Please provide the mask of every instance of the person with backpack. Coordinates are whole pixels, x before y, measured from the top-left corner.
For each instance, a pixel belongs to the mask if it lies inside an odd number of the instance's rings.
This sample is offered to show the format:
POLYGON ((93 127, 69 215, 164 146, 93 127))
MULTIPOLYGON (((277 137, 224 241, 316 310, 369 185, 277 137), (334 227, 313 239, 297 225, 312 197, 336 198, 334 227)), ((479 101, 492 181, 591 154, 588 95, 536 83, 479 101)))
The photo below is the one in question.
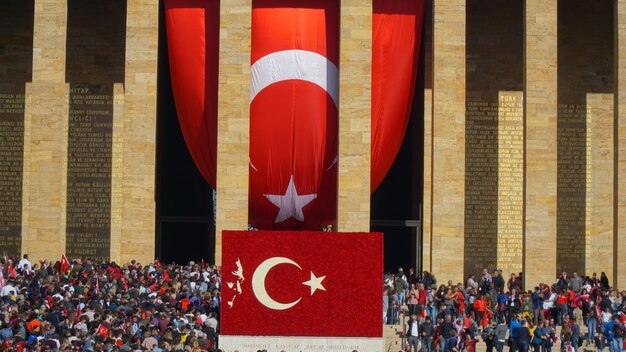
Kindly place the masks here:
POLYGON ((522 325, 517 331, 517 339, 518 347, 520 352, 528 352, 529 347, 531 339, 532 336, 526 320, 522 318, 522 325))
POLYGON ((497 325, 495 330, 496 347, 498 352, 502 352, 504 351, 504 347, 506 343, 506 339, 508 330, 508 328, 505 321, 504 320, 500 320, 497 325))
POLYGON ((422 352, 433 352, 432 345, 432 338, 435 333, 435 328, 433 324, 430 316, 426 316, 424 322, 420 325, 419 329, 422 346, 422 352))
POLYGON ((611 351, 614 352, 621 352, 624 350, 623 345, 624 338, 626 334, 624 326, 619 316, 617 314, 614 318, 614 323, 612 328, 611 351))
MULTIPOLYGON (((546 338, 545 332, 542 326, 537 326, 534 330, 532 339, 531 339, 534 352, 541 352, 541 350, 544 345, 546 338)), ((542 325, 544 325, 543 322, 542 325)))
POLYGON ((519 347, 518 333, 520 328, 522 327, 522 320, 521 315, 517 314, 516 313, 510 323, 509 330, 509 334, 510 352, 514 352, 518 351, 519 347))
POLYGON ((496 324, 493 320, 490 324, 485 327, 484 328, 481 334, 481 338, 486 345, 486 352, 493 352, 494 344, 495 346, 496 336, 496 324))
POLYGON ((551 352, 551 350, 553 346, 556 341, 556 327, 554 323, 554 319, 550 319, 552 320, 545 320, 543 330, 546 337, 545 343, 543 347, 544 347, 544 351, 549 352, 551 352))
POLYGON ((399 271, 394 282, 394 286, 398 299, 399 304, 403 304, 404 302, 405 296, 405 292, 408 288, 408 283, 406 279, 406 277, 403 273, 402 268, 399 268, 399 271))

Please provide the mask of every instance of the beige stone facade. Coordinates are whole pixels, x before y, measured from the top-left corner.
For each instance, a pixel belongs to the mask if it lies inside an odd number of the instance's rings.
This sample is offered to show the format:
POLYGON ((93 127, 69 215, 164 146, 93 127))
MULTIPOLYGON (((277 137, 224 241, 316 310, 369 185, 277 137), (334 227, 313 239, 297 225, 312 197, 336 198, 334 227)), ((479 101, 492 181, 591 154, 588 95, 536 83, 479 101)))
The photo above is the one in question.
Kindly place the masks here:
MULTIPOLYGON (((424 247, 423 268, 432 270, 437 277, 460 280, 469 274, 481 275, 483 268, 502 269, 506 280, 511 273, 523 272, 527 283, 553 282, 557 274, 563 271, 589 274, 605 272, 618 287, 623 287, 625 266, 619 256, 623 234, 623 215, 620 168, 625 140, 620 133, 622 116, 620 75, 623 64, 622 1, 577 1, 567 2, 527 0, 502 3, 497 1, 470 1, 435 3, 433 22, 425 25, 434 27, 432 54, 434 58, 432 93, 426 83, 426 97, 433 96, 432 134, 425 132, 424 201, 424 247), (464 122, 455 120, 453 116, 465 116, 464 122), (432 205, 428 204, 426 197, 432 197, 432 205), (432 162, 432 172, 426 163, 432 162)), ((424 112, 425 127, 431 123, 430 112, 424 112)))
MULTIPOLYGON (((619 0, 510 0, 427 0, 424 32, 423 88, 423 110, 415 114, 423 119, 422 207, 420 268, 433 272, 439 279, 462 281, 469 273, 479 275, 483 268, 502 268, 506 275, 523 271, 528 283, 551 282, 560 271, 604 272, 622 289, 626 283, 626 267, 618 257, 626 248, 626 1, 619 0)), ((160 2, 156 0, 128 0, 123 10, 101 1, 102 11, 113 11, 110 36, 88 30, 90 10, 71 0, 34 0, 32 7, 2 4, 3 22, 16 29, 0 33, 3 50, 16 50, 15 55, 0 51, 0 60, 13 60, 14 70, 0 61, 0 119, 18 119, 15 149, 24 156, 11 161, 11 174, 0 180, 21 190, 3 196, 13 197, 12 210, 0 218, 0 247, 42 258, 58 258, 61 253, 145 262, 155 259, 157 76, 160 2), (85 141, 76 128, 106 135, 96 146, 86 146, 106 160, 92 165, 79 154, 85 141), (103 213, 82 215, 80 208, 92 206, 75 190, 92 183, 106 186, 88 197, 104 199, 103 213), (78 106, 102 99, 101 112, 110 118, 101 127, 81 124, 94 118, 78 106), (105 170, 94 176, 75 171, 89 166, 105 170), (89 45, 96 42, 108 44, 103 56, 89 45), (30 27, 34 29, 31 36, 19 35, 30 27), (23 69, 17 62, 33 61, 23 69), (108 219, 102 227, 97 218, 108 219)), ((221 0, 218 108, 218 137, 215 259, 220 263, 221 230, 246 229, 248 221, 249 83, 251 0, 221 0)), ((337 231, 369 231, 370 218, 370 124, 372 0, 341 1, 338 211, 337 231)))
MULTIPOLYGON (((103 33, 86 31, 83 26, 98 26, 90 9, 77 2, 62 0, 35 0, 30 15, 19 6, 6 4, 5 13, 21 18, 25 24, 32 15, 32 44, 27 42, 29 38, 5 37, 7 48, 18 39, 32 50, 32 81, 24 82, 23 162, 21 198, 21 247, 16 251, 11 248, 2 248, 10 254, 28 253, 34 261, 43 258, 57 260, 64 253, 93 258, 106 257, 120 262, 135 259, 144 263, 154 261, 155 208, 156 100, 159 4, 150 0, 129 0, 126 7, 119 9, 101 2, 94 7, 112 12, 114 20, 104 18, 112 25, 103 33), (76 192, 86 185, 94 186, 97 179, 105 179, 105 208, 106 221, 97 221, 94 215, 81 215, 68 209, 89 208, 86 197, 99 198, 97 194, 75 197, 76 192), (109 159, 105 167, 76 152, 82 148, 109 159), (112 121, 83 125, 80 121, 96 121, 95 115, 108 112, 112 121), (102 229, 98 222, 108 223, 105 234, 89 235, 94 228, 102 229), (87 100, 107 108, 80 107, 87 100), (117 48, 89 48, 97 42, 117 48), (76 128, 87 128, 92 135, 84 136, 76 128), (75 171, 80 169, 94 170, 95 176, 75 171), (68 234, 77 228, 83 229, 70 240, 68 234), (98 145, 88 145, 87 138, 98 139, 98 145), (105 38, 117 35, 120 40, 112 42, 105 38), (100 125, 109 130, 102 133, 100 125)), ((15 75, 3 75, 3 87, 7 87, 15 75)))
POLYGON ((350 0, 341 2, 341 21, 342 25, 340 37, 340 68, 339 129, 339 148, 338 205, 338 231, 369 231, 370 205, 370 176, 371 120, 370 115, 371 101, 371 80, 372 14, 372 0, 350 0))

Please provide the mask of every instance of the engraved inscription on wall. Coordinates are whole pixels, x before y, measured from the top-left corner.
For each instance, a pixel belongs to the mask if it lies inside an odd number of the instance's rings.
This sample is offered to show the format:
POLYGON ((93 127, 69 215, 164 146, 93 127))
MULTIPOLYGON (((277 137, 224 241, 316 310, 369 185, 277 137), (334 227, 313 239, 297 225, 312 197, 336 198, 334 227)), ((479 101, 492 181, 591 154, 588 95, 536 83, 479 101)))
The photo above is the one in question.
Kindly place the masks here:
POLYGON ((523 249, 523 179, 524 175, 523 138, 523 92, 511 92, 510 94, 500 95, 498 131, 498 151, 499 157, 498 164, 498 267, 508 273, 522 271, 523 249))
POLYGON ((113 128, 113 95, 111 86, 73 84, 70 91, 70 106, 68 140, 67 218, 67 254, 72 257, 90 258, 96 260, 108 260, 110 252, 111 215, 112 134, 113 128))
POLYGON ((14 93, 0 92, 0 250, 19 255, 21 248, 22 197, 23 150, 24 130, 24 112, 25 102, 23 93, 14 93))
POLYGON ((586 232, 586 195, 589 190, 587 157, 587 150, 589 149, 586 125, 588 112, 585 104, 558 104, 558 173, 557 190, 558 194, 557 209, 557 270, 570 272, 575 271, 584 272, 584 260, 586 253, 587 239, 586 232))
POLYGON ((493 269, 497 267, 508 273, 522 271, 523 238, 523 92, 505 92, 500 94, 497 101, 468 101, 466 109, 466 124, 465 223, 465 273, 479 274, 483 268, 493 269))
POLYGON ((498 101, 468 101, 466 109, 465 202, 465 243, 464 247, 465 269, 465 275, 470 273, 479 274, 483 268, 495 268, 497 264, 497 241, 498 163, 498 101))

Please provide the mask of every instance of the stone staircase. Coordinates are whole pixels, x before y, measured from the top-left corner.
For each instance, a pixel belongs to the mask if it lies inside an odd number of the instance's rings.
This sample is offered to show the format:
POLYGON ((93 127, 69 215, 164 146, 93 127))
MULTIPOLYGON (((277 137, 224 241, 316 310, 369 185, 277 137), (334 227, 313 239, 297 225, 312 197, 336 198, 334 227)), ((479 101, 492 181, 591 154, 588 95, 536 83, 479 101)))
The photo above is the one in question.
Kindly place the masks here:
POLYGON ((399 316, 400 323, 395 325, 383 325, 383 334, 385 346, 384 352, 398 352, 402 351, 402 343, 405 341, 402 337, 403 332, 403 328, 406 322, 406 318, 405 314, 407 311, 406 306, 403 306, 400 317, 399 316))
POLYGON ((398 324, 399 325, 384 325, 383 331, 383 335, 385 344, 384 352, 398 352, 402 351, 402 344, 403 340, 401 336, 402 334, 402 325, 398 324))

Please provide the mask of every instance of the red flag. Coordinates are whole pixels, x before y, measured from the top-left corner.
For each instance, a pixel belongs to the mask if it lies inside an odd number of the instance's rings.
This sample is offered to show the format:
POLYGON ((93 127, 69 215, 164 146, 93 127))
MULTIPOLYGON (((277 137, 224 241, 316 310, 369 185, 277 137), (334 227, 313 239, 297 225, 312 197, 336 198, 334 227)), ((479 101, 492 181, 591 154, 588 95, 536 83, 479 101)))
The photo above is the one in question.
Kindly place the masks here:
POLYGON ((375 0, 373 4, 372 35, 371 118, 371 190, 373 191, 380 185, 394 161, 402 144, 410 115, 418 65, 425 0, 397 0, 393 1, 375 0))
POLYGON ((78 323, 80 316, 82 313, 81 304, 80 301, 77 307, 77 311, 74 321, 75 319, 75 323, 78 323))
POLYGON ((165 0, 165 19, 167 31, 168 48, 172 87, 180 128, 191 156, 198 170, 211 186, 215 187, 217 148, 217 105, 220 20, 220 2, 201 0, 165 0))
POLYGON ((70 264, 65 254, 62 254, 61 259, 61 264, 60 269, 61 273, 64 273, 69 269, 70 265, 70 264))
POLYGON ((108 337, 110 330, 110 326, 108 322, 104 321, 98 326, 97 333, 99 335, 105 339, 108 337))
POLYGON ((356 337, 382 337, 382 326, 380 314, 382 310, 382 290, 379 277, 382 272, 382 233, 348 233, 244 231, 223 231, 222 321, 222 333, 227 335, 356 337), (359 274, 356 268, 363 268, 366 272, 359 274))
POLYGON ((254 0, 251 18, 251 71, 249 199, 249 223, 256 228, 266 230, 317 230, 336 222, 338 105, 340 12, 338 1, 296 0, 254 0))

